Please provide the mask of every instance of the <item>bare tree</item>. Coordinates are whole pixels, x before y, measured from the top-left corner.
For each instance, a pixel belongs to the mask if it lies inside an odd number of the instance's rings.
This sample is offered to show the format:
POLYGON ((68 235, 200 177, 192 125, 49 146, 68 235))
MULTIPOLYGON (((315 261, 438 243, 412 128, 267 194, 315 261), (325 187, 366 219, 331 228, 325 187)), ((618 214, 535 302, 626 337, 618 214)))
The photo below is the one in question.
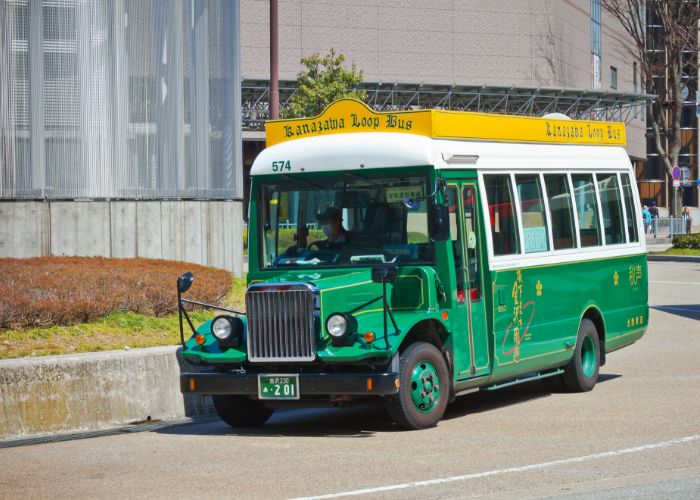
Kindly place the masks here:
MULTIPOLYGON (((678 164, 679 153, 682 146, 681 125, 683 72, 690 69, 694 75, 697 69, 698 25, 700 18, 700 6, 697 0, 601 0, 602 8, 617 19, 631 39, 631 45, 623 39, 620 43, 639 64, 642 88, 658 97, 649 105, 647 114, 656 149, 669 177, 674 166, 678 164), (655 23, 661 26, 659 33, 650 33, 647 29, 647 16, 654 16, 655 23), (692 51, 691 57, 684 57, 684 51, 692 51)), ((679 215, 681 206, 675 206, 673 212, 679 215)))

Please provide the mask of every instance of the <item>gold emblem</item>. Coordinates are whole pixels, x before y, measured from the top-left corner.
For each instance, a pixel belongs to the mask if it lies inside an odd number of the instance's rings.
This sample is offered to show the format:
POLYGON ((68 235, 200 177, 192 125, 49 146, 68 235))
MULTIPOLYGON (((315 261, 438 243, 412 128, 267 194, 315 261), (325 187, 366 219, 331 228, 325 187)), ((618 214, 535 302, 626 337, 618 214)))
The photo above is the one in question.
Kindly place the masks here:
POLYGON ((617 272, 616 270, 613 276, 614 286, 617 287, 619 283, 619 276, 617 272))
POLYGON ((542 285, 540 280, 539 279, 536 285, 536 294, 538 297, 543 295, 542 294, 543 285, 542 285))

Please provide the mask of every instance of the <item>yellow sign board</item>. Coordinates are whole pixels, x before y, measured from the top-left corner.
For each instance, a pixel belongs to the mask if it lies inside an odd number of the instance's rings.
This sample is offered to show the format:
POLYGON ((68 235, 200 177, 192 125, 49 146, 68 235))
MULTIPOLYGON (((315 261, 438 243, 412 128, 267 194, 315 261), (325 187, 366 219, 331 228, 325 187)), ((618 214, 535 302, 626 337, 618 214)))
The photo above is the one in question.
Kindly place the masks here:
POLYGON ((375 112, 360 100, 342 99, 332 103, 317 117, 296 119, 274 120, 266 122, 266 142, 268 147, 282 142, 309 137, 360 132, 394 132, 421 135, 433 138, 507 142, 519 142, 565 144, 610 145, 624 146, 626 142, 624 123, 593 121, 569 120, 441 110, 429 110, 386 112, 375 112))

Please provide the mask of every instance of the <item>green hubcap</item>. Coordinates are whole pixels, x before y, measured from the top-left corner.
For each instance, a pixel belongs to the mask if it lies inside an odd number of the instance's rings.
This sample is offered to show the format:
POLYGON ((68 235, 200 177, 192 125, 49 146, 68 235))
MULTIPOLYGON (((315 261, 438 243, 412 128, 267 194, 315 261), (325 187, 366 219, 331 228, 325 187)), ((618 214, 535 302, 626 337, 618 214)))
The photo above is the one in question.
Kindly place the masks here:
POLYGON ((416 364, 411 374, 410 385, 410 393, 412 401, 417 410, 424 413, 428 413, 434 409, 438 402, 440 395, 440 382, 437 370, 429 361, 423 360, 416 364))
POLYGON ((589 378, 593 376, 595 371, 596 359, 594 341, 590 336, 586 336, 583 340, 581 352, 582 369, 585 376, 589 378))

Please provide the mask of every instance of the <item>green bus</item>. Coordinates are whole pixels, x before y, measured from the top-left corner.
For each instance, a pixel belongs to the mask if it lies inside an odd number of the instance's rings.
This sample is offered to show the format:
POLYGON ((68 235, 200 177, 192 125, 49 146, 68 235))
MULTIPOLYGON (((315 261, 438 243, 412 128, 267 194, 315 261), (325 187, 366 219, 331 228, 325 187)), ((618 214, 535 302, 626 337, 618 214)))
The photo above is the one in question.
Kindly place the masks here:
POLYGON ((356 100, 340 100, 316 118, 267 122, 267 147, 253 164, 249 224, 249 267, 245 314, 220 308, 220 315, 199 326, 192 325, 185 307, 199 302, 181 297, 193 281, 189 272, 178 280, 183 358, 200 367, 181 374, 181 392, 211 395, 218 415, 231 426, 262 426, 276 408, 349 404, 381 397, 394 421, 403 428, 420 429, 436 425, 456 396, 478 390, 492 390, 535 379, 573 391, 591 391, 608 354, 636 341, 645 333, 648 320, 646 251, 634 174, 624 147, 625 132, 623 124, 429 110, 378 114, 356 100), (183 317, 193 331, 188 339, 183 334, 183 317))

